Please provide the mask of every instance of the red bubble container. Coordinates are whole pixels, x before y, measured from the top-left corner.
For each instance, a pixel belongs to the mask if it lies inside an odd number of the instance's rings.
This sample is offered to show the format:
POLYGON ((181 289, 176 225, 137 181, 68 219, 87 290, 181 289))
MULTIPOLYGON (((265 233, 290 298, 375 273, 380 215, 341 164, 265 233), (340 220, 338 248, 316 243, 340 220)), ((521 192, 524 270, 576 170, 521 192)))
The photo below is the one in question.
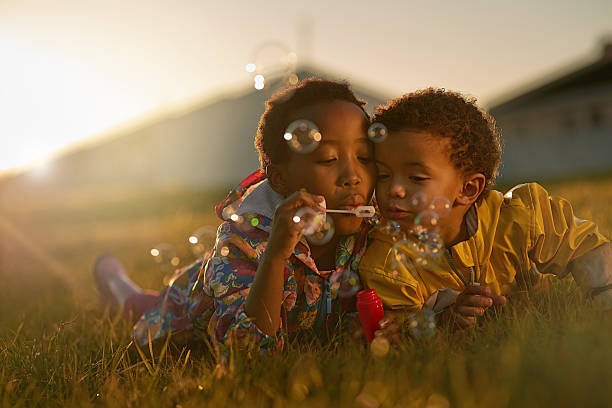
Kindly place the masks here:
POLYGON ((356 306, 360 317, 361 324, 368 342, 372 341, 374 337, 374 333, 378 328, 378 322, 384 315, 382 300, 380 298, 377 294, 375 289, 365 289, 367 290, 362 290, 357 293, 357 302, 356 306))

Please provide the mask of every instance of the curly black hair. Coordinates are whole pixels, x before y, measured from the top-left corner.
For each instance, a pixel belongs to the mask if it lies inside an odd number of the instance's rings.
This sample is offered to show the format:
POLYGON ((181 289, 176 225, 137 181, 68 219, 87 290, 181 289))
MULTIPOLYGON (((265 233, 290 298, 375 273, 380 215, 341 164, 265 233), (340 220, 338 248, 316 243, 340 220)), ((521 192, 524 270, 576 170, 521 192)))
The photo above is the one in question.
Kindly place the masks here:
POLYGON ((439 88, 429 88, 406 94, 393 100, 384 105, 377 108, 372 121, 384 124, 390 132, 401 130, 408 130, 418 132, 426 132, 434 136, 450 140, 450 160, 458 170, 465 172, 480 172, 486 177, 486 189, 490 189, 495 183, 501 161, 501 133, 493 117, 477 106, 475 98, 468 97, 459 93, 439 88))
POLYGON ((261 169, 265 170, 270 163, 279 164, 289 156, 289 150, 283 137, 285 130, 292 120, 292 115, 297 111, 305 107, 335 100, 347 101, 356 105, 364 112, 365 118, 369 119, 369 115, 364 111, 365 102, 356 97, 347 82, 339 82, 315 78, 309 78, 299 82, 293 86, 278 92, 270 97, 266 102, 266 108, 260 119, 254 145, 258 152, 261 169))

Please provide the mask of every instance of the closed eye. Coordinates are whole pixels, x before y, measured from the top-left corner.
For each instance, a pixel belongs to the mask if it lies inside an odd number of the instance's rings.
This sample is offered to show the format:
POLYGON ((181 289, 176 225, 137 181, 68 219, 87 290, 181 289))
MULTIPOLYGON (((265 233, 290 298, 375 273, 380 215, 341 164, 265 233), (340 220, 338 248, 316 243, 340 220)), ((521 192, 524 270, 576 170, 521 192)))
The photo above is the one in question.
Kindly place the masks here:
POLYGON ((332 158, 328 159, 322 160, 317 160, 316 163, 323 164, 329 164, 337 160, 336 158, 332 158))
POLYGON ((423 182, 429 179, 429 177, 421 176, 410 176, 410 180, 414 181, 415 182, 423 182))

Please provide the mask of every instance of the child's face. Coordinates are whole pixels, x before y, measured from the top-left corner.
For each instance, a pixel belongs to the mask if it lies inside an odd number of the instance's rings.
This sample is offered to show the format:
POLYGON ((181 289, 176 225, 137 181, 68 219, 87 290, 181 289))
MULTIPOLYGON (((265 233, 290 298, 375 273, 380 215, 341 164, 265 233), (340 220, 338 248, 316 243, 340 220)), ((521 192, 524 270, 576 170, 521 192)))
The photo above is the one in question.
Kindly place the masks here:
MULTIPOLYGON (((302 188, 311 193, 325 196, 327 209, 347 209, 368 204, 373 192, 376 168, 373 158, 373 147, 367 136, 367 119, 361 109, 354 104, 344 101, 338 100, 307 107, 295 113, 295 119, 306 119, 315 123, 323 135, 320 144, 313 152, 306 154, 291 153, 289 159, 281 165, 281 170, 284 174, 285 193, 289 194, 302 188)), ((333 214, 336 232, 341 235, 357 232, 363 219, 350 215, 333 214)))
POLYGON ((447 238, 445 232, 451 225, 456 226, 457 220, 461 221, 463 215, 457 207, 456 200, 462 190, 463 176, 450 161, 448 140, 433 136, 429 133, 406 131, 395 131, 383 142, 376 144, 375 149, 375 155, 378 168, 378 179, 376 189, 376 198, 384 218, 397 221, 404 231, 408 231, 419 211, 411 206, 410 199, 416 193, 424 193, 427 200, 442 196, 449 200, 451 207, 451 214, 439 220, 441 239, 447 238))

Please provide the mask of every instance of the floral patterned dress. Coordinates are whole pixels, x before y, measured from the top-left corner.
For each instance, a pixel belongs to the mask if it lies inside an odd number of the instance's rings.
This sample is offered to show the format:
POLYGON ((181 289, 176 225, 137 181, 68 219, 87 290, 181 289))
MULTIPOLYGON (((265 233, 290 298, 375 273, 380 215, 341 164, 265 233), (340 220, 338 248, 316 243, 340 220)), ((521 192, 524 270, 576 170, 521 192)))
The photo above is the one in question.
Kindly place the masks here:
POLYGON ((319 271, 311 255, 309 245, 304 239, 297 244, 291 257, 285 264, 283 298, 281 309, 281 327, 276 336, 269 336, 258 329, 245 312, 245 303, 257 269, 266 247, 275 208, 283 198, 271 189, 263 173, 257 170, 235 188, 224 201, 217 206, 217 212, 222 219, 229 219, 219 226, 213 253, 178 271, 168 285, 160 293, 157 304, 142 316, 134 328, 134 338, 140 345, 170 335, 175 338, 191 340, 208 337, 215 347, 228 347, 235 343, 264 351, 280 349, 286 340, 286 335, 301 329, 320 331, 330 325, 341 311, 354 306, 354 294, 360 287, 357 270, 358 263, 365 250, 370 223, 364 223, 359 233, 341 237, 336 253, 335 269, 331 271, 319 271))

